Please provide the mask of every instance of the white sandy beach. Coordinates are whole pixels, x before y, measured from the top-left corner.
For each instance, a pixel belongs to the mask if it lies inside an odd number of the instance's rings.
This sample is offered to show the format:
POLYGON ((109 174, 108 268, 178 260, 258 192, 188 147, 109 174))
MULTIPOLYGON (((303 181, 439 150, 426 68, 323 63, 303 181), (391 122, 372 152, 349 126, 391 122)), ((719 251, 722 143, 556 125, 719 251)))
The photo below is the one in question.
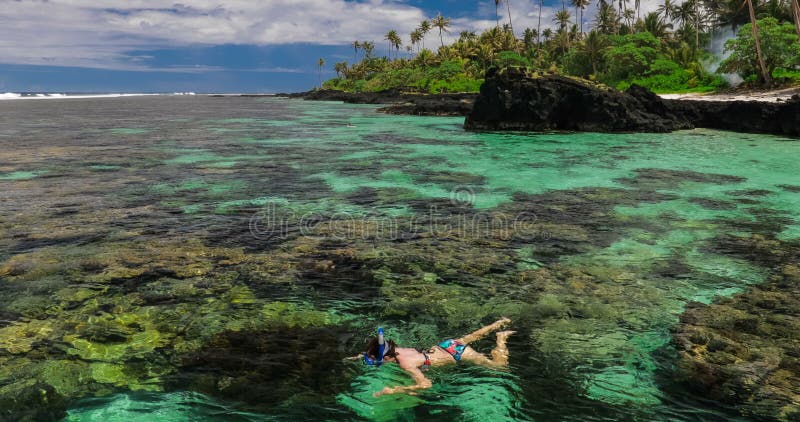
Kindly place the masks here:
POLYGON ((752 101, 775 102, 789 100, 793 95, 800 94, 800 87, 793 87, 776 90, 744 92, 723 94, 719 93, 706 94, 700 93, 670 94, 660 94, 661 98, 668 99, 695 100, 702 101, 752 101))

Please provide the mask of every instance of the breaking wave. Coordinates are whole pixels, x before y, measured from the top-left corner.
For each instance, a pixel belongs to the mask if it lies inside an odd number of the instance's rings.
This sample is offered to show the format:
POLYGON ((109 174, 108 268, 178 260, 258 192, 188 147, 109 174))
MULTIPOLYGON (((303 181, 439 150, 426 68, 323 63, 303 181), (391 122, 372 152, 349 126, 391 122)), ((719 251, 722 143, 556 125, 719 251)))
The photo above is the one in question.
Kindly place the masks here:
POLYGON ((197 95, 192 92, 165 94, 128 93, 124 94, 119 93, 99 94, 76 94, 54 93, 18 93, 8 92, 6 93, 0 93, 0 100, 38 99, 65 99, 88 98, 113 98, 124 97, 141 96, 174 95, 183 96, 190 95, 197 95))

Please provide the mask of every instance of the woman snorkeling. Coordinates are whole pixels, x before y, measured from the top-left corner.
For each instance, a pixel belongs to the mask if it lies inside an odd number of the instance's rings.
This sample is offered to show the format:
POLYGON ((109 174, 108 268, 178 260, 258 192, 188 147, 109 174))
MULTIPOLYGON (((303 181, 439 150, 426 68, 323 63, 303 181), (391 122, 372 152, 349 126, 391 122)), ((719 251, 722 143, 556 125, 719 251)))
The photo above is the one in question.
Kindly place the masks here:
POLYGON ((416 349, 399 347, 391 340, 385 340, 383 328, 379 328, 377 337, 373 337, 368 343, 365 350, 361 356, 366 364, 378 366, 384 363, 396 363, 413 378, 416 384, 409 386, 386 387, 372 395, 376 397, 389 394, 404 393, 414 394, 419 390, 430 388, 433 384, 422 372, 430 367, 454 364, 461 361, 465 361, 484 366, 498 368, 506 367, 508 363, 508 350, 506 344, 508 336, 513 335, 515 331, 501 331, 496 333, 496 346, 491 352, 491 358, 471 348, 469 344, 481 339, 490 333, 498 330, 511 322, 509 318, 503 318, 495 322, 458 339, 447 339, 425 351, 421 351, 416 349))

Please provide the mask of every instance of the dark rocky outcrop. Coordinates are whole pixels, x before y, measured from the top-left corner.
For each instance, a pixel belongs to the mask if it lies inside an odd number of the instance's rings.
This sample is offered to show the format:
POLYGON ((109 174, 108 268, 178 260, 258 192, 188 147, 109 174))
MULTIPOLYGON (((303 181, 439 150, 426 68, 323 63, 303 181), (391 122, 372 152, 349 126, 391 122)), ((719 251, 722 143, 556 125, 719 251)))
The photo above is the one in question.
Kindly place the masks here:
POLYGON ((472 110, 465 121, 465 128, 469 130, 566 131, 624 132, 666 132, 693 127, 681 116, 674 115, 656 95, 646 90, 635 88, 626 93, 594 85, 587 82, 562 76, 550 75, 539 77, 529 77, 521 70, 510 68, 502 71, 489 73, 472 110))
POLYGON ((716 129, 750 133, 762 133, 795 137, 800 137, 800 95, 794 95, 789 101, 772 103, 760 101, 703 101, 681 100, 662 100, 671 111, 682 116, 696 127, 716 129))
POLYGON ((348 92, 332 90, 319 90, 290 94, 277 94, 285 97, 321 101, 339 101, 358 104, 384 104, 388 106, 379 109, 378 111, 391 114, 427 115, 442 116, 465 116, 470 112, 477 94, 473 93, 430 94, 408 90, 392 89, 378 92, 348 92))
POLYGON ((577 79, 554 75, 532 77, 518 69, 505 69, 501 71, 490 71, 472 110, 467 117, 464 128, 471 130, 565 131, 621 132, 662 132, 699 127, 754 133, 763 133, 799 137, 800 133, 800 95, 785 102, 772 103, 752 101, 715 101, 665 100, 646 89, 635 85, 623 92, 577 79))

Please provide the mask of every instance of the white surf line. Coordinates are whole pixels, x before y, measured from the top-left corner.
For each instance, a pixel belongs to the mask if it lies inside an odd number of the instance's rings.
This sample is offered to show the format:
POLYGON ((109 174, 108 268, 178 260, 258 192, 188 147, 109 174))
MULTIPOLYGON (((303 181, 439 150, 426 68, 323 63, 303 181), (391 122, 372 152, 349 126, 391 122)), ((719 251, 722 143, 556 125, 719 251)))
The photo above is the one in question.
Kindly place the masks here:
POLYGON ((79 99, 102 98, 116 98, 127 97, 150 96, 193 96, 197 94, 191 93, 156 94, 138 93, 112 94, 98 94, 72 95, 55 93, 51 94, 36 94, 23 96, 22 94, 14 93, 0 93, 0 101, 7 100, 36 100, 59 99, 79 99))

